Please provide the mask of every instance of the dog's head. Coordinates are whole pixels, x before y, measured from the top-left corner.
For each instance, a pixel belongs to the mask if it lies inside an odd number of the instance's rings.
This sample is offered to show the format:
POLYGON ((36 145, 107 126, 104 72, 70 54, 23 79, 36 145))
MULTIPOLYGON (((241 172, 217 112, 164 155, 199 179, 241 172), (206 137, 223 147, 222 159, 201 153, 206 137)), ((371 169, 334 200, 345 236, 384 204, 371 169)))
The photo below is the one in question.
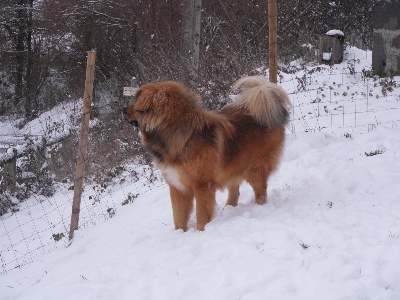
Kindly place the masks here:
POLYGON ((198 116, 200 111, 203 109, 201 103, 199 95, 186 88, 183 84, 175 82, 158 82, 144 85, 138 91, 133 102, 129 104, 124 111, 126 120, 131 124, 138 128, 143 132, 150 132, 156 129, 168 129, 172 130, 188 126, 192 128, 196 126, 196 122, 199 123, 198 116))

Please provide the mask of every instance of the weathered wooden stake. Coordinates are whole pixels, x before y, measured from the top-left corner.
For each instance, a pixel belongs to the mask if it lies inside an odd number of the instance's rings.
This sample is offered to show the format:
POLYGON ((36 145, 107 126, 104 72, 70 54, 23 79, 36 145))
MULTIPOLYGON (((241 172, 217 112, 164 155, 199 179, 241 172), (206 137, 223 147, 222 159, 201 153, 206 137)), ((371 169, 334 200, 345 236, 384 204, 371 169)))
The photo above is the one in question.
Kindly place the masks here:
POLYGON ((81 126, 79 145, 77 157, 76 171, 72 209, 69 237, 69 241, 73 238, 74 232, 78 227, 80 210, 81 198, 83 187, 83 180, 84 174, 89 133, 89 123, 93 93, 93 89, 95 66, 96 51, 88 51, 85 88, 83 106, 83 116, 81 126))
POLYGON ((268 0, 268 7, 269 29, 269 78, 270 82, 277 83, 277 5, 276 0, 268 0))
POLYGON ((3 189, 4 191, 8 191, 13 194, 14 192, 15 194, 16 186, 16 170, 17 150, 12 148, 13 152, 13 156, 11 158, 4 162, 3 177, 3 189))

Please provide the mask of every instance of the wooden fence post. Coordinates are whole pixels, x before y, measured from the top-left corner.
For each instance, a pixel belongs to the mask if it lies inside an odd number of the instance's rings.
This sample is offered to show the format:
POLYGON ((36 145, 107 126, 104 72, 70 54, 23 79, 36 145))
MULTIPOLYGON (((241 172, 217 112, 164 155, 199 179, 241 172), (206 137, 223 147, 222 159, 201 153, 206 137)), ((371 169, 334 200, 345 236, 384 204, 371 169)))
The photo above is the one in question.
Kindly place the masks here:
POLYGON ((69 237, 69 241, 73 238, 74 232, 78 227, 80 210, 81 198, 83 187, 83 180, 84 174, 89 133, 89 123, 93 93, 93 89, 95 66, 96 51, 88 51, 85 87, 83 105, 83 116, 81 125, 80 136, 76 167, 76 171, 72 209, 69 237))
POLYGON ((17 150, 12 148, 13 152, 13 156, 11 158, 4 162, 3 177, 3 189, 4 191, 8 191, 13 194, 14 192, 15 194, 16 186, 16 168, 17 154, 17 150))
POLYGON ((268 0, 268 7, 269 29, 269 81, 277 84, 277 5, 276 0, 268 0))

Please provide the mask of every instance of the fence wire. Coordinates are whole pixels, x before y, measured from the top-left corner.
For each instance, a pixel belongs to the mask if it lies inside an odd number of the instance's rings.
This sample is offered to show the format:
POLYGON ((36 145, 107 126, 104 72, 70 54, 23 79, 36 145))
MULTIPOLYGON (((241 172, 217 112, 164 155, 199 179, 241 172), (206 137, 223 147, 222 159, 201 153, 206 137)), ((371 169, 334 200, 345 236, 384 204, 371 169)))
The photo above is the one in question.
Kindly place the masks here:
MULTIPOLYGON (((20 153, 29 153, 18 158, 18 189, 20 194, 10 196, 12 205, 0 218, 0 274, 5 274, 32 262, 39 256, 67 245, 70 222, 74 180, 75 160, 78 149, 76 132, 81 118, 81 103, 72 101, 57 107, 22 127, 25 144, 21 146, 20 153), (26 143, 37 144, 42 138, 46 139, 46 151, 38 158, 34 146, 30 156, 26 143), (37 166, 32 166, 28 159, 33 159, 37 166)), ((282 74, 280 83, 289 94, 293 105, 291 113, 291 124, 287 134, 322 131, 346 134, 357 133, 366 133, 380 126, 398 127, 400 123, 400 94, 391 91, 399 86, 398 77, 376 78, 368 77, 365 71, 352 69, 340 72, 327 66, 317 69, 305 69, 304 73, 282 74)), ((87 228, 111 219, 123 206, 132 202, 137 197, 165 185, 160 173, 152 168, 145 154, 140 152, 138 142, 130 128, 116 116, 111 117, 112 122, 98 118, 93 111, 93 115, 90 125, 89 147, 80 215, 79 229, 87 228)), ((10 132, 9 137, 20 141, 21 133, 10 132)), ((11 124, 2 123, 1 133, 11 124)), ((2 191, 3 196, 7 193, 2 191)))

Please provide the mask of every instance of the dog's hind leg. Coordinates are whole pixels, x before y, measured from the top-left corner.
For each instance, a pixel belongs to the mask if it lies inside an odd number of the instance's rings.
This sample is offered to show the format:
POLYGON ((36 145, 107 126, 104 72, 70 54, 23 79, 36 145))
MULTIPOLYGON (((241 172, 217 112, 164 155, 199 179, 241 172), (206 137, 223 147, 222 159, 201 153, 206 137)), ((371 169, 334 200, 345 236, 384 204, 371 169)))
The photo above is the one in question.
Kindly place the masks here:
POLYGON ((215 197, 216 189, 213 183, 209 182, 210 183, 202 184, 195 189, 194 194, 196 201, 196 206, 197 228, 198 230, 203 231, 205 228, 206 224, 210 222, 214 214, 215 204, 215 197))
POLYGON ((267 201, 267 183, 268 177, 270 172, 263 166, 259 166, 259 167, 251 169, 248 173, 245 179, 252 186, 255 196, 255 200, 256 204, 262 205, 266 203, 267 201))
POLYGON ((174 222, 175 226, 175 229, 183 229, 185 232, 187 229, 188 221, 193 208, 193 194, 190 192, 183 192, 174 187, 175 186, 170 185, 170 193, 172 205, 174 222))
POLYGON ((236 207, 238 203, 238 199, 240 194, 239 191, 239 185, 237 185, 235 184, 228 187, 228 197, 227 201, 225 205, 226 206, 230 205, 236 207))

